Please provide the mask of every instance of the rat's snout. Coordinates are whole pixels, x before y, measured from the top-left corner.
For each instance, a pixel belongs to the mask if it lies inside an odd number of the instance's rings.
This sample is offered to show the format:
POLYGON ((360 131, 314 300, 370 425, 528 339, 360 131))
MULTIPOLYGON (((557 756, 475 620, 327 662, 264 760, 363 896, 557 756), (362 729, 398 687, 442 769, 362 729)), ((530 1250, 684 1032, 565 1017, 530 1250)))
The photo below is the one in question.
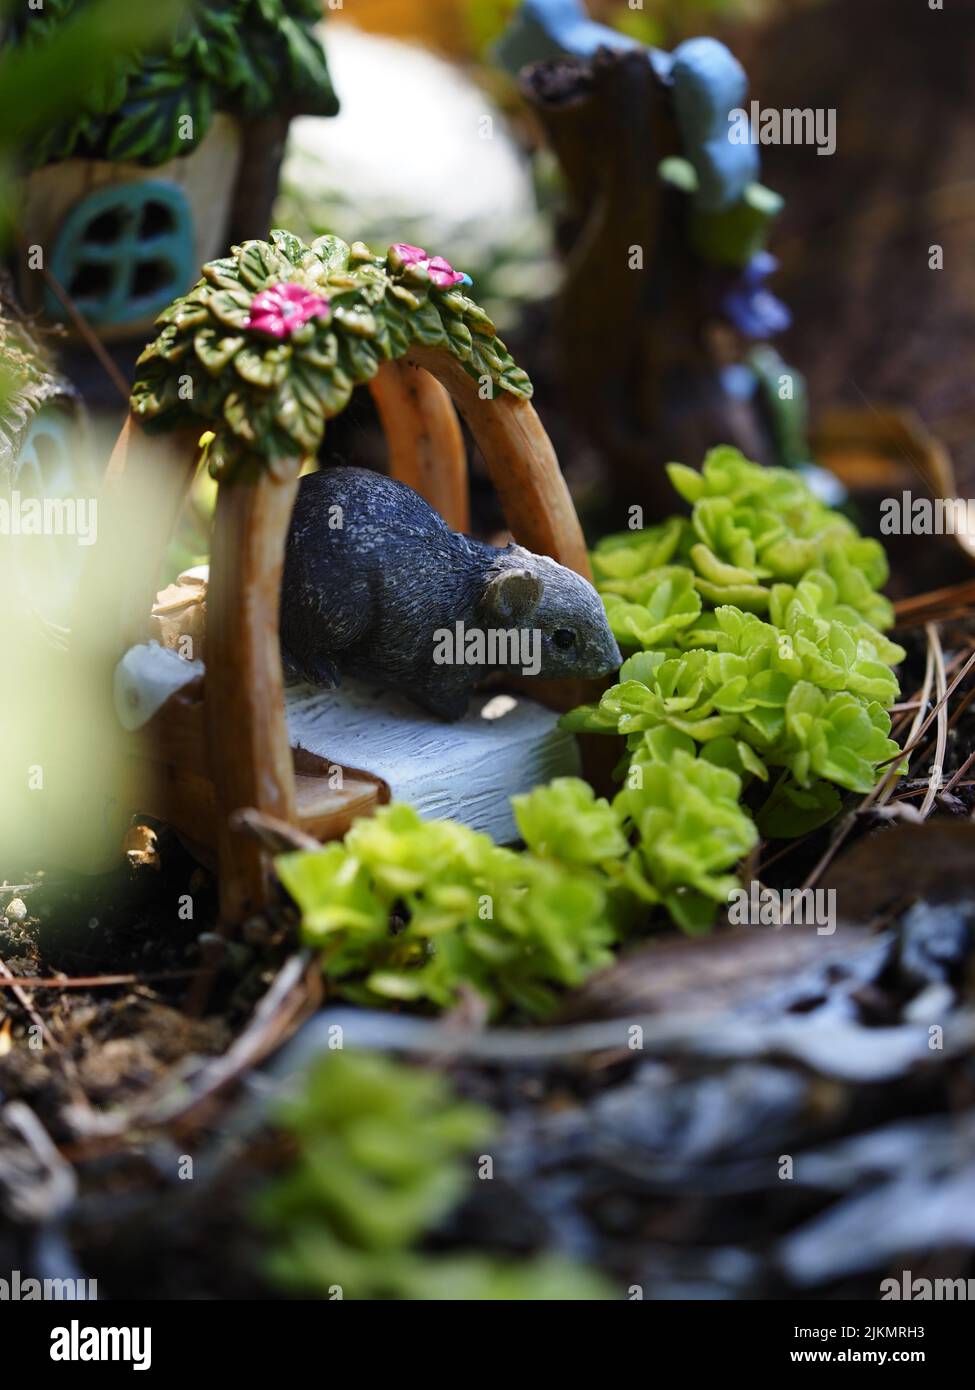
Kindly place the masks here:
POLYGON ((600 677, 611 674, 618 670, 623 660, 618 644, 612 634, 608 634, 606 643, 601 658, 599 669, 594 672, 594 676, 600 677))
POLYGON ((579 669, 578 674, 584 678, 595 679, 613 674, 619 669, 623 660, 618 644, 605 618, 590 633, 584 649, 580 654, 579 669))

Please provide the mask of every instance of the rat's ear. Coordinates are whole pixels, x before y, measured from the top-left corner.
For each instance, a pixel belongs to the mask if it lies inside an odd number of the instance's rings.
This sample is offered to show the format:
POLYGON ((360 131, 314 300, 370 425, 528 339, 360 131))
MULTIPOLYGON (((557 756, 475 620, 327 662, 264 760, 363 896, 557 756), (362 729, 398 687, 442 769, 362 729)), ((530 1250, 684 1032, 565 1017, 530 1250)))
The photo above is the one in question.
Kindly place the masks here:
POLYGON ((544 589, 544 580, 527 570, 509 569, 502 572, 489 581, 483 596, 483 607, 488 614, 506 622, 522 623, 534 613, 541 599, 544 589))

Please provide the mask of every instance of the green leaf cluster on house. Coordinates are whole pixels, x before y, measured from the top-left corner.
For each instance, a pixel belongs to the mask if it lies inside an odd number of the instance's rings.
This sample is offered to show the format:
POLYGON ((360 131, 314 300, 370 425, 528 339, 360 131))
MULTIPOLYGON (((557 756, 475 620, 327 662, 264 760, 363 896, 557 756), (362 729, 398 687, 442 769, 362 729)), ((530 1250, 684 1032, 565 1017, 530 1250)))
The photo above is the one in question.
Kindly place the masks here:
MULTIPOLYGON (((23 154, 32 167, 74 157, 125 161, 154 166, 191 152, 207 133, 215 113, 223 110, 245 119, 280 114, 333 115, 339 109, 322 47, 312 27, 323 15, 319 0, 186 0, 165 47, 134 48, 110 56, 79 109, 47 130, 23 154)), ((45 0, 42 10, 24 10, 9 22, 6 41, 27 48, 47 42, 61 25, 89 7, 89 0, 45 0)))
POLYGON ((449 350, 476 381, 489 378, 499 389, 525 398, 531 394, 530 380, 512 359, 486 313, 457 287, 439 288, 420 265, 403 263, 393 247, 381 258, 357 241, 351 247, 337 237, 323 236, 309 246, 289 232, 275 230, 269 242, 252 240, 234 248, 230 256, 205 265, 201 282, 158 317, 161 331, 140 357, 130 405, 149 431, 178 428, 196 421, 215 435, 209 450, 210 471, 223 481, 243 469, 273 468, 286 459, 313 457, 322 442, 326 421, 345 409, 354 388, 373 377, 383 361, 400 357, 413 345, 449 350), (327 308, 283 339, 273 339, 251 324, 252 308, 259 293, 289 284, 327 300, 327 308))

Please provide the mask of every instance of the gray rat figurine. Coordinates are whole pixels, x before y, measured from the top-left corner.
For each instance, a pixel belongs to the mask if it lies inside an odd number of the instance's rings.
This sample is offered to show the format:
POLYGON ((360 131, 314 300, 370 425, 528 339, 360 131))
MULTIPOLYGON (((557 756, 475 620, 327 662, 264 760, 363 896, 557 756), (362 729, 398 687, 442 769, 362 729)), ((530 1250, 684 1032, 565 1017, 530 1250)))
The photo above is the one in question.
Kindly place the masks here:
POLYGON ((400 692, 446 721, 463 716, 471 690, 490 670, 517 669, 548 678, 593 678, 612 673, 622 662, 599 596, 584 578, 554 561, 513 544, 501 549, 450 530, 440 516, 411 487, 379 474, 355 467, 333 467, 305 476, 300 483, 287 543, 280 608, 281 649, 285 673, 316 685, 336 687, 343 672, 400 692))

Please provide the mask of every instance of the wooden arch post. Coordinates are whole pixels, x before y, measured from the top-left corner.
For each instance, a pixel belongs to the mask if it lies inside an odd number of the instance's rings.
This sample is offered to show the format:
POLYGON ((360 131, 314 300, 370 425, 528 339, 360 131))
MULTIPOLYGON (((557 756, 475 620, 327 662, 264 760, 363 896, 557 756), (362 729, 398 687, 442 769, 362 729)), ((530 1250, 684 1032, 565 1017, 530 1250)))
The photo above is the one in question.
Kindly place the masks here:
POLYGON ((572 499, 560 470, 554 448, 530 400, 494 387, 492 396, 482 397, 480 384, 469 375, 455 356, 445 350, 411 347, 401 360, 409 367, 424 369, 445 387, 478 444, 514 539, 535 552, 547 555, 591 580, 591 573, 585 541, 572 499))
POLYGON ((297 490, 301 460, 294 459, 286 468, 263 472, 257 479, 219 485, 211 549, 210 581, 208 586, 205 710, 211 772, 214 786, 222 920, 235 924, 269 903, 273 894, 271 862, 256 840, 234 825, 234 812, 250 807, 296 826, 295 777, 286 720, 279 640, 279 608, 282 571, 290 518, 297 490))
POLYGON ((368 387, 377 408, 386 438, 390 475, 413 488, 439 513, 452 530, 466 532, 470 525, 469 492, 465 444, 459 422, 448 391, 433 375, 413 369, 403 358, 383 362, 368 387))
POLYGON ((391 475, 415 488, 455 531, 469 529, 469 494, 464 443, 454 408, 463 416, 482 453, 512 534, 529 549, 548 555, 590 579, 591 573, 583 534, 548 435, 530 401, 499 389, 486 400, 479 386, 452 354, 438 349, 412 348, 400 359, 384 363, 369 385, 387 438, 391 475))

